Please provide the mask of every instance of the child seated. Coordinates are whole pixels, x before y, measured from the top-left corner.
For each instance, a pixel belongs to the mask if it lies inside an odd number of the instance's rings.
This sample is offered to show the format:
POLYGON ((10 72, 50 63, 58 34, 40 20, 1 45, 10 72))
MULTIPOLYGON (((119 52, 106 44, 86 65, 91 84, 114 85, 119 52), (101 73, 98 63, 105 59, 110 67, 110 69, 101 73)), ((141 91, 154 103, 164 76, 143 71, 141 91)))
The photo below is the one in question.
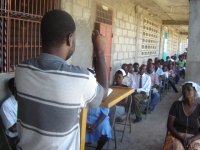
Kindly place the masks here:
POLYGON ((17 120, 17 112, 18 104, 16 100, 15 99, 14 95, 15 95, 14 78, 13 78, 8 81, 8 86, 11 93, 12 91, 12 95, 5 100, 2 104, 1 109, 0 107, 0 112, 2 120, 3 123, 6 130, 5 132, 7 136, 12 148, 15 149, 16 144, 17 140, 17 124, 16 126, 17 120))
POLYGON ((97 142, 98 141, 96 150, 101 150, 106 143, 106 142, 112 138, 112 129, 110 124, 109 115, 109 108, 89 108, 88 113, 87 120, 86 137, 86 143, 88 144, 92 144, 97 142))
MULTIPOLYGON (((116 109, 116 121, 118 122, 122 122, 125 118, 126 115, 125 112, 126 111, 125 108, 128 109, 126 108, 127 104, 127 98, 121 101, 121 102, 117 104, 116 109)), ((126 76, 126 74, 124 70, 123 69, 119 69, 115 74, 113 84, 113 86, 118 86, 127 87, 129 86, 124 85, 123 82, 124 76, 126 76)))

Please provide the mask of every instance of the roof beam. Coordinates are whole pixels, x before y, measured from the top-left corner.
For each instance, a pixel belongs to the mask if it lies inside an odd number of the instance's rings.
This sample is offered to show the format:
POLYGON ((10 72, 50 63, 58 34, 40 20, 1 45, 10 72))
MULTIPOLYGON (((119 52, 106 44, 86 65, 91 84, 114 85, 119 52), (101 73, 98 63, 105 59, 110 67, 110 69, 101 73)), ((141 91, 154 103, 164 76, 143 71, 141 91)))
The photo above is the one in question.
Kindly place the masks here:
POLYGON ((162 23, 164 25, 189 25, 189 21, 182 21, 168 20, 163 20, 162 23))

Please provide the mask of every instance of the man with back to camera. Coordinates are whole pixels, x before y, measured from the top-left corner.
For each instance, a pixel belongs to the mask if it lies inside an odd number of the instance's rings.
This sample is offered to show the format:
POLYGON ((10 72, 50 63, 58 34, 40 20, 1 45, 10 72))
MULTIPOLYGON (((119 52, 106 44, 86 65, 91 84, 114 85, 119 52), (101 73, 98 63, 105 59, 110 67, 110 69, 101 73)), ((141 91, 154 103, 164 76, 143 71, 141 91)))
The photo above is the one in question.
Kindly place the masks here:
POLYGON ((67 12, 60 10, 54 10, 45 14, 41 22, 41 32, 43 53, 37 58, 28 60, 18 66, 16 70, 16 83, 18 98, 18 131, 20 140, 17 146, 17 149, 30 150, 80 150, 80 134, 79 115, 82 108, 89 104, 90 107, 98 107, 104 97, 107 93, 108 84, 106 72, 104 53, 105 45, 101 35, 97 32, 94 32, 92 39, 94 51, 96 58, 95 67, 96 77, 86 69, 84 69, 78 66, 68 65, 65 61, 70 58, 74 51, 75 47, 75 23, 72 17, 67 12))

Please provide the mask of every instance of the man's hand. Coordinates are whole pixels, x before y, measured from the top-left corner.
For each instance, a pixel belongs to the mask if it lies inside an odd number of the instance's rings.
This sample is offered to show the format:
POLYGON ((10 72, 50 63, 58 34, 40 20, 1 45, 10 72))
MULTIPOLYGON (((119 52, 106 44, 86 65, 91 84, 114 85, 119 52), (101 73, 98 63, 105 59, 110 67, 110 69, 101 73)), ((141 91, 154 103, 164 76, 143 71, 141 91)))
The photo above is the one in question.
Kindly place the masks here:
POLYGON ((92 36, 92 41, 93 45, 94 49, 93 47, 95 55, 98 53, 104 52, 105 48, 106 50, 105 38, 100 34, 98 30, 94 30, 96 31, 93 31, 92 36))
POLYGON ((96 124, 87 124, 87 129, 88 133, 92 133, 95 129, 96 128, 96 124))

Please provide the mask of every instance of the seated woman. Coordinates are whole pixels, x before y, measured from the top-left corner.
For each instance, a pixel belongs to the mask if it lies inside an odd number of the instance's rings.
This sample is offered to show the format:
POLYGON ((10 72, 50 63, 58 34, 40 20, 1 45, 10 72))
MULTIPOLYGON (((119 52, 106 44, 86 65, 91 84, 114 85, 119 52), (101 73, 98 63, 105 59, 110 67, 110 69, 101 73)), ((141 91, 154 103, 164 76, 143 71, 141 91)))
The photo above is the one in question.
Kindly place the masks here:
POLYGON ((88 144, 92 144, 97 142, 98 141, 96 150, 101 150, 106 143, 106 142, 112 138, 112 130, 109 119, 109 108, 89 108, 88 113, 87 122, 86 139, 86 143, 88 144))
POLYGON ((197 84, 196 84, 192 82, 186 82, 182 87, 183 100, 174 102, 169 112, 168 121, 167 125, 168 131, 165 141, 164 150, 200 150, 200 125, 199 121, 200 117, 200 104, 198 104, 196 100, 197 88, 197 84))

